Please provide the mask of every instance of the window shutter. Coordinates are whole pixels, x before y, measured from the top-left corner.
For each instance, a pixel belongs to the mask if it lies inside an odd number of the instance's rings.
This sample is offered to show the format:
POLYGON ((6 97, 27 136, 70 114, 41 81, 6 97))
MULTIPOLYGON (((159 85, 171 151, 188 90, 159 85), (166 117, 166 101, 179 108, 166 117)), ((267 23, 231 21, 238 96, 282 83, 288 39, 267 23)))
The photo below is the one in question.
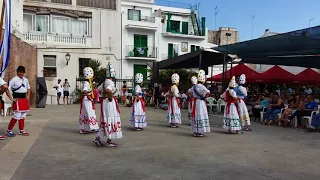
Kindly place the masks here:
POLYGON ((169 43, 168 46, 168 59, 171 58, 173 58, 173 44, 169 43))
POLYGON ((184 34, 188 35, 188 22, 182 22, 182 34, 184 34))
POLYGON ((56 67, 56 56, 44 55, 44 67, 56 67))

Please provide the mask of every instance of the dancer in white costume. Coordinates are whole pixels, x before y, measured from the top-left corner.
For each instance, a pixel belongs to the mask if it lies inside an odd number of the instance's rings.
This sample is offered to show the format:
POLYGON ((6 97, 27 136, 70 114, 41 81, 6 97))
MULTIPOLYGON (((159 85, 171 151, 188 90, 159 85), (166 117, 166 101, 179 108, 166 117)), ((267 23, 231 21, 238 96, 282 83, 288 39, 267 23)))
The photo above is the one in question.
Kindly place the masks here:
POLYGON ((252 130, 249 128, 251 124, 250 123, 250 119, 247 107, 245 103, 244 99, 247 95, 247 90, 244 86, 246 81, 246 76, 243 74, 242 74, 239 79, 239 85, 234 89, 237 95, 239 116, 242 123, 243 130, 248 131, 252 130))
POLYGON ((133 126, 136 131, 140 131, 147 126, 146 119, 146 114, 145 103, 143 97, 143 93, 140 86, 143 82, 143 76, 141 73, 137 73, 135 77, 135 81, 137 84, 134 89, 135 97, 133 100, 134 103, 133 104, 131 113, 130 118, 131 125, 133 126))
POLYGON ((80 134, 84 134, 89 132, 90 131, 98 131, 99 127, 98 122, 96 117, 93 94, 92 89, 92 82, 94 75, 93 69, 89 67, 85 67, 83 71, 84 77, 89 81, 85 81, 84 84, 83 91, 83 95, 81 100, 80 111, 79 122, 80 134))
POLYGON ((195 137, 203 137, 206 132, 210 132, 210 127, 207 106, 205 99, 210 92, 203 84, 204 84, 206 77, 205 72, 204 70, 200 70, 198 74, 198 84, 194 85, 192 89, 192 92, 194 101, 192 107, 192 130, 195 137))
POLYGON ((179 91, 177 86, 179 83, 180 78, 178 74, 174 73, 171 78, 172 81, 172 85, 168 93, 169 95, 168 100, 168 104, 167 119, 170 125, 170 127, 175 128, 179 127, 177 125, 177 124, 181 124, 181 118, 180 103, 179 98, 180 96, 179 91))
POLYGON ((117 144, 112 142, 113 139, 118 139, 123 137, 122 132, 120 116, 120 109, 118 104, 116 95, 117 91, 117 90, 114 83, 111 79, 115 78, 116 74, 110 63, 109 63, 106 69, 107 77, 104 83, 99 86, 98 89, 102 93, 102 97, 100 99, 101 107, 100 124, 100 128, 95 139, 92 141, 98 146, 103 146, 101 139, 103 137, 107 138, 107 147, 116 147, 119 145, 117 144))
POLYGON ((193 86, 197 84, 197 77, 193 76, 191 78, 192 87, 188 90, 189 97, 190 97, 188 105, 188 116, 190 123, 191 127, 192 125, 192 105, 194 100, 193 95, 193 86))
POLYGON ((236 133, 241 133, 242 135, 241 126, 241 125, 239 117, 236 102, 237 104, 237 99, 236 92, 233 90, 235 87, 236 86, 235 77, 233 76, 229 84, 229 88, 221 95, 221 99, 222 98, 225 100, 226 104, 224 112, 223 124, 223 128, 227 130, 228 130, 229 133, 232 133, 232 131, 236 131, 236 133))

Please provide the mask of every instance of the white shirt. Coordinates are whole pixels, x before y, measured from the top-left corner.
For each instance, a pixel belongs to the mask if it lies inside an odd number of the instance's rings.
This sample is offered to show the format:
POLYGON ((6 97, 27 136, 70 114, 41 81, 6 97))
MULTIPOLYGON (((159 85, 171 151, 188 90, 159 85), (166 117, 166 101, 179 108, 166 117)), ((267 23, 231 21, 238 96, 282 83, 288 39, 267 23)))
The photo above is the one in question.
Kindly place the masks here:
POLYGON ((19 93, 27 93, 27 90, 31 89, 30 88, 30 86, 27 78, 23 77, 24 78, 21 78, 17 76, 16 76, 10 80, 9 83, 9 88, 12 90, 16 90, 14 89, 20 88, 17 90, 12 92, 19 93))
POLYGON ((7 83, 1 78, 0 79, 0 87, 4 85, 5 84, 7 83))
POLYGON ((179 92, 179 90, 176 85, 175 85, 171 87, 171 95, 172 93, 174 97, 180 97, 179 92))
POLYGON ((138 85, 137 84, 134 90, 135 90, 135 93, 139 93, 138 94, 142 92, 141 87, 138 85))
POLYGON ((309 94, 309 95, 313 93, 312 92, 311 88, 307 88, 309 89, 305 89, 304 93, 309 94))
POLYGON ((56 88, 58 93, 62 93, 63 88, 62 85, 63 84, 56 84, 54 87, 56 88))
POLYGON ((99 92, 103 92, 104 89, 109 90, 111 90, 114 96, 118 95, 117 94, 117 88, 115 86, 114 82, 112 80, 108 79, 106 79, 104 83, 103 83, 97 88, 99 92), (104 88, 103 86, 104 84, 104 88))
MULTIPOLYGON (((195 85, 194 85, 196 89, 200 96, 205 97, 207 93, 208 94, 211 92, 202 84, 197 84, 195 85)), ((194 98, 198 98, 197 94, 195 93, 193 88, 190 88, 190 89, 192 93, 194 98)))
POLYGON ((70 82, 65 82, 63 85, 63 91, 69 91, 70 84, 68 83, 70 82))
POLYGON ((91 95, 92 88, 91 90, 89 82, 86 81, 84 82, 83 91, 87 91, 89 95, 90 93, 91 95))

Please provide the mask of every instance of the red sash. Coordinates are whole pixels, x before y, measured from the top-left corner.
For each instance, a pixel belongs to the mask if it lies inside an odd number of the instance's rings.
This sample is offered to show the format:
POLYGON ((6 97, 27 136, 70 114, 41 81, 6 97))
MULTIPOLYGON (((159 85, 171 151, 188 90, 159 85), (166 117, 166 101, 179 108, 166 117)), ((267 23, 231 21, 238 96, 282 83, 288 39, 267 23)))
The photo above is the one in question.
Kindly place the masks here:
MULTIPOLYGON (((195 117, 196 105, 197 98, 193 98, 194 103, 193 101, 192 114, 192 119, 195 120, 195 117)), ((205 102, 207 101, 203 100, 201 101, 205 101, 205 102)), ((207 109, 207 106, 206 107, 207 109)))
MULTIPOLYGON (((119 106, 117 99, 116 95, 115 97, 114 95, 113 98, 115 102, 117 111, 119 112, 117 113, 120 113, 120 109, 119 106)), ((105 100, 109 100, 105 97, 100 97, 101 111, 102 113, 102 107, 104 99, 105 100)))
POLYGON ((27 98, 19 98, 18 97, 17 102, 13 102, 12 107, 13 111, 28 111, 30 108, 29 103, 27 98))
POLYGON ((192 110, 192 103, 194 100, 194 98, 192 97, 190 97, 190 103, 189 101, 190 110, 192 110))
MULTIPOLYGON (((83 104, 82 105, 85 95, 83 95, 81 99, 80 108, 80 115, 81 113, 81 112, 83 104)), ((95 110, 95 107, 93 99, 91 101, 92 105, 92 109, 95 110)), ((90 94, 91 99, 92 98, 92 94, 90 94)))
POLYGON ((237 99, 235 99, 232 97, 231 96, 229 92, 229 90, 227 90, 225 94, 226 94, 226 114, 230 114, 230 107, 232 103, 236 105, 235 106, 238 112, 238 108, 236 104, 237 103, 237 99))
MULTIPOLYGON (((171 113, 174 114, 173 105, 173 96, 170 96, 169 99, 169 104, 171 108, 171 113)), ((179 108, 181 108, 180 105, 180 101, 176 96, 176 101, 179 108)))
MULTIPOLYGON (((141 101, 142 108, 144 112, 146 111, 144 99, 141 97, 139 97, 140 103, 141 101)), ((133 98, 133 102, 137 101, 136 100, 136 98, 133 98)), ((134 106, 132 106, 133 110, 134 113, 134 106)))

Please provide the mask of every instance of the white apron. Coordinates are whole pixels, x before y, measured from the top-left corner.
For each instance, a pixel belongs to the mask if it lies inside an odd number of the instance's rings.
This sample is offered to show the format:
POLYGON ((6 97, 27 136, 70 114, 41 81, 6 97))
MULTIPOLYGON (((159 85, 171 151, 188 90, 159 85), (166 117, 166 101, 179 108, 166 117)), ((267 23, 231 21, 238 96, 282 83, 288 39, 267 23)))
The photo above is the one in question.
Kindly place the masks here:
MULTIPOLYGON (((133 100, 134 101, 131 112, 130 117, 130 122, 133 127, 138 128, 145 128, 147 125, 146 119, 145 104, 144 100, 141 95, 140 97, 139 95, 139 99, 138 103, 136 100, 136 96, 133 100)), ((135 93, 142 93, 141 89, 139 85, 138 84, 135 88, 135 93)))

